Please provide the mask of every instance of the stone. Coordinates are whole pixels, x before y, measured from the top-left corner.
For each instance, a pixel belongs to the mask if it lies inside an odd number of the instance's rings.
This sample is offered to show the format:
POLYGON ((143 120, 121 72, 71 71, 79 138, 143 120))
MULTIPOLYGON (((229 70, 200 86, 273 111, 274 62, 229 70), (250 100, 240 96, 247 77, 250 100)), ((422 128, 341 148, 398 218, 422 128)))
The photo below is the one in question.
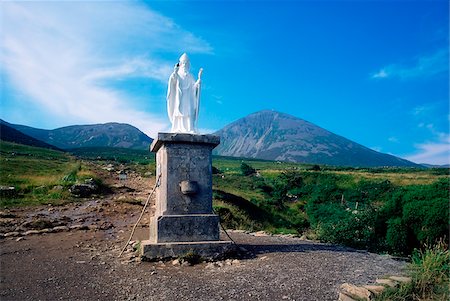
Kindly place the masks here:
POLYGON ((389 279, 393 280, 400 283, 409 283, 413 280, 409 277, 397 276, 390 276, 389 279))
POLYGON ((192 252, 192 253, 196 254, 202 258, 212 260, 217 260, 222 258, 234 250, 234 246, 227 241, 218 241, 196 242, 181 242, 159 243, 151 243, 148 241, 141 241, 141 256, 147 259, 154 261, 162 260, 176 257, 180 257, 192 252))
POLYGON ((339 295, 338 301, 358 301, 354 299, 344 293, 340 292, 339 295))
POLYGON ((342 292, 343 292, 347 295, 362 299, 366 300, 370 300, 371 294, 371 293, 368 289, 363 287, 359 287, 355 285, 347 283, 343 283, 340 288, 342 292))
POLYGON ((255 236, 260 237, 264 236, 268 236, 268 234, 264 231, 257 231, 259 232, 255 232, 254 235, 255 236))
POLYGON ((73 225, 68 228, 71 230, 88 230, 88 226, 79 224, 77 225, 73 225))
POLYGON ((212 149, 220 143, 220 137, 213 135, 201 135, 182 133, 158 133, 158 137, 153 142, 150 148, 151 152, 156 152, 156 174, 159 185, 156 190, 156 206, 154 215, 150 219, 150 238, 141 242, 141 255, 150 260, 179 257, 192 251, 205 259, 218 258, 222 255, 231 251, 234 246, 230 241, 220 241, 219 216, 213 213, 212 204, 212 149))
POLYGON ((98 186, 94 184, 90 184, 87 183, 83 184, 73 184, 69 190, 74 196, 83 198, 88 197, 97 192, 98 188, 98 186))
POLYGON ((39 234, 42 232, 39 230, 29 230, 23 233, 23 235, 28 236, 26 235, 39 234))
POLYGON ((398 283, 392 280, 388 279, 376 279, 376 281, 375 282, 386 286, 393 287, 397 287, 398 285, 398 283))
POLYGON ((12 232, 9 232, 4 234, 4 237, 11 237, 20 236, 20 233, 16 231, 12 232))
POLYGON ((381 285, 364 285, 363 287, 367 289, 372 292, 372 293, 377 295, 378 294, 382 293, 386 288, 385 286, 381 285))
POLYGON ((17 195, 17 190, 12 186, 0 186, 0 197, 13 197, 17 195))
POLYGON ((54 227, 52 228, 52 232, 59 232, 68 231, 71 229, 67 226, 56 226, 58 227, 54 227))

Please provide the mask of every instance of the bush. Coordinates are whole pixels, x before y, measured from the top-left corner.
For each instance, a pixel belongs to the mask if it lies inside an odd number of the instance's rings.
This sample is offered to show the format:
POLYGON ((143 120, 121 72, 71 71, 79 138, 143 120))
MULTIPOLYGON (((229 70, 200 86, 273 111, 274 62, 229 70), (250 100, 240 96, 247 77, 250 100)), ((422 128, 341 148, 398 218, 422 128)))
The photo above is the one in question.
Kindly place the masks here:
POLYGON ((248 176, 256 174, 256 170, 252 167, 249 165, 243 162, 242 161, 240 168, 242 175, 247 176, 248 176))
POLYGON ((408 235, 407 228, 400 217, 396 217, 389 220, 387 229, 386 238, 386 244, 389 249, 396 254, 404 254, 409 249, 408 244, 408 235))

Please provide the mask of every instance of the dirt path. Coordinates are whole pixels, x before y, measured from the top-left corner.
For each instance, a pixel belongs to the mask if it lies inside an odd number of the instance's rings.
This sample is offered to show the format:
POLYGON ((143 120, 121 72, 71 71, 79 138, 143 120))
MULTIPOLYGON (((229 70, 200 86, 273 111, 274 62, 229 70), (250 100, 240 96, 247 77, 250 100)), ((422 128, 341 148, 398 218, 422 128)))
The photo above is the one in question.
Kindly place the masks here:
MULTIPOLYGON (((104 199, 98 199, 57 207, 41 207, 11 210, 0 215, 0 233, 19 231, 21 235, 0 238, 0 297, 1 301, 12 300, 337 300, 339 285, 345 282, 364 284, 373 282, 377 276, 399 273, 405 264, 388 257, 336 246, 311 242, 289 237, 273 236, 257 236, 231 230, 230 235, 242 247, 248 251, 248 258, 214 263, 203 263, 192 266, 176 264, 172 262, 140 262, 132 251, 128 250, 121 258, 117 257, 131 230, 142 208, 138 201, 143 201, 151 187, 146 179, 135 179, 138 183, 128 184, 130 189, 116 187, 116 193, 104 199), (49 233, 22 235, 27 231, 49 227, 49 233), (56 226, 61 232, 51 233, 56 226)), ((147 219, 151 213, 151 208, 133 239, 142 240, 148 237, 147 219)))

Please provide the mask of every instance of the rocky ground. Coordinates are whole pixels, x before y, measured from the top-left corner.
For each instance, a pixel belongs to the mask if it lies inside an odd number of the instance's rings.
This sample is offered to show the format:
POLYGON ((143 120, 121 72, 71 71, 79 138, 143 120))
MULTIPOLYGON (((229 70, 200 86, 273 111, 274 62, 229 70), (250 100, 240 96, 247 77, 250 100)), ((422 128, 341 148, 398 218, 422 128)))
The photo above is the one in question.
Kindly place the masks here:
MULTIPOLYGON (((115 189, 113 194, 56 207, 46 206, 5 210, 0 213, 0 295, 1 301, 12 300, 337 300, 339 286, 343 283, 366 284, 373 283, 376 278, 389 274, 399 274, 405 264, 390 257, 286 236, 272 236, 261 233, 247 233, 240 231, 230 231, 230 235, 241 248, 243 256, 214 263, 201 263, 192 266, 177 260, 166 262, 141 262, 130 244, 122 256, 118 257, 153 185, 150 179, 131 175, 125 182, 113 181, 109 184, 115 189)), ((154 207, 149 207, 132 241, 144 240, 149 236, 147 224, 154 207)))

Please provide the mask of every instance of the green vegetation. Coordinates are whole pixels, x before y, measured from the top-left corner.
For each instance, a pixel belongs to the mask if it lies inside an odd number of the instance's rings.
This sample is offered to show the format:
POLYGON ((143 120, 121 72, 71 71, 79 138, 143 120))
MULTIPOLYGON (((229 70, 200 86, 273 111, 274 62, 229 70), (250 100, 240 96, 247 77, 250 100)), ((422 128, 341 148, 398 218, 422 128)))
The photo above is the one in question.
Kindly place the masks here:
POLYGON ((72 154, 81 159, 99 161, 112 161, 125 164, 126 163, 134 163, 143 165, 147 165, 155 162, 155 155, 148 150, 140 150, 123 148, 103 147, 86 147, 84 148, 78 148, 69 150, 71 154, 72 154))
POLYGON ((424 244, 431 244, 448 234, 449 190, 450 185, 448 173, 435 170, 396 168, 378 169, 332 168, 307 165, 259 161, 227 160, 219 157, 214 163, 222 172, 213 176, 215 206, 225 227, 253 230, 264 230, 276 233, 290 233, 307 234, 320 240, 378 252, 387 252, 400 255, 407 255, 424 244), (256 168, 257 173, 246 172, 256 168), (259 169, 254 166, 259 166, 267 169, 259 169))
POLYGON ((83 148, 70 149, 70 153, 79 159, 93 162, 98 165, 117 164, 122 165, 122 169, 131 169, 145 177, 150 173, 154 175, 156 170, 155 163, 155 154, 149 151, 123 148, 103 147, 87 147, 83 148))
POLYGON ((22 145, 3 141, 0 141, 0 165, 1 169, 0 178, 0 185, 6 187, 15 187, 10 193, 2 193, 0 197, 0 207, 45 204, 49 203, 59 204, 71 198, 67 189, 77 181, 83 181, 88 178, 93 178, 97 181, 101 181, 95 178, 95 174, 79 162, 69 155, 63 152, 53 150, 22 145))
MULTIPOLYGON (((213 157, 213 189, 214 207, 225 227, 256 231, 263 230, 275 233, 293 233, 353 247, 402 255, 410 255, 414 249, 426 244, 432 244, 448 234, 449 190, 449 169, 374 168, 370 169, 346 168, 256 160, 245 160, 233 158, 213 157)), ((110 148, 87 148, 72 150, 72 155, 62 152, 5 142, 1 142, 1 167, 0 186, 14 186, 14 193, 2 192, 0 207, 70 201, 68 187, 89 177, 101 185, 101 179, 94 173, 109 163, 120 164, 120 168, 130 168, 144 175, 154 174, 154 155, 146 151, 110 148)))
POLYGON ((256 170, 254 168, 247 164, 243 162, 244 163, 241 163, 240 169, 243 176, 247 176, 254 175, 256 174, 256 170))
POLYGON ((450 272, 450 253, 446 244, 442 240, 432 247, 421 250, 415 250, 412 256, 412 261, 409 267, 409 273, 412 280, 411 283, 404 284, 398 289, 389 289, 384 292, 375 299, 377 301, 417 301, 434 300, 445 301, 449 300, 450 296, 449 278, 450 272))

